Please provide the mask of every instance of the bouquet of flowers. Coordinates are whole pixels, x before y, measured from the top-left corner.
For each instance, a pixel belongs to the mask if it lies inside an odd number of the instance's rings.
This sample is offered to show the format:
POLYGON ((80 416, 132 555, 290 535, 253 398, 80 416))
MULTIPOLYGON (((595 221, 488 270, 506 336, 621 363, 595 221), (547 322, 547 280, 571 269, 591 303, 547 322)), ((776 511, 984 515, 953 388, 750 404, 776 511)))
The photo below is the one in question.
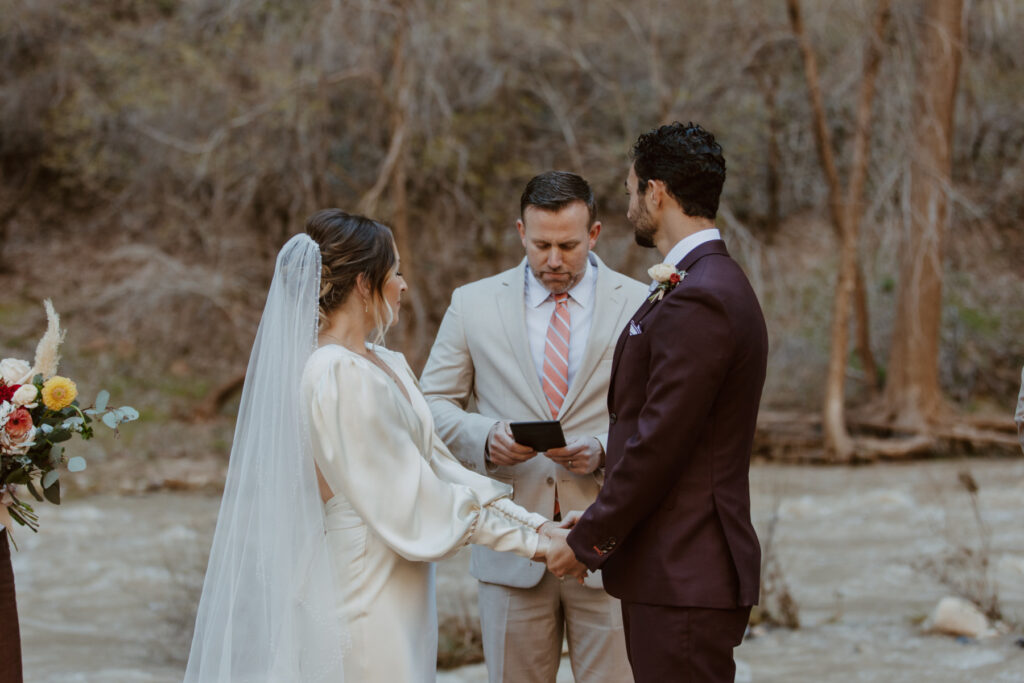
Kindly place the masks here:
POLYGON ((60 466, 64 464, 69 472, 82 471, 87 465, 81 456, 67 457, 62 444, 77 435, 86 440, 93 436, 92 422, 97 419, 116 432, 119 424, 138 419, 138 412, 130 407, 108 408, 109 392, 100 391, 92 406, 83 409, 79 402, 76 384, 68 378, 57 375, 59 350, 64 334, 60 328, 59 317, 48 299, 44 303, 48 321, 47 330, 37 345, 34 366, 21 359, 7 358, 0 361, 0 522, 10 533, 14 522, 38 531, 38 517, 29 503, 19 496, 19 486, 24 486, 35 500, 60 504, 60 466))

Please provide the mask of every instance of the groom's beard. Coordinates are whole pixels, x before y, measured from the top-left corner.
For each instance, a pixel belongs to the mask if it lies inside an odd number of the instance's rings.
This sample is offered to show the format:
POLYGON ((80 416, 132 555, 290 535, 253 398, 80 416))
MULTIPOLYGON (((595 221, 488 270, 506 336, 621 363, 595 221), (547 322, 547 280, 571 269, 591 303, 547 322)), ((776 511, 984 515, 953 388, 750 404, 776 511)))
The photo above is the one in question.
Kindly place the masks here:
POLYGON ((654 239, 657 232, 657 228, 648 212, 642 203, 638 205, 636 220, 631 221, 633 225, 635 242, 640 246, 646 248, 654 248, 656 245, 654 239))

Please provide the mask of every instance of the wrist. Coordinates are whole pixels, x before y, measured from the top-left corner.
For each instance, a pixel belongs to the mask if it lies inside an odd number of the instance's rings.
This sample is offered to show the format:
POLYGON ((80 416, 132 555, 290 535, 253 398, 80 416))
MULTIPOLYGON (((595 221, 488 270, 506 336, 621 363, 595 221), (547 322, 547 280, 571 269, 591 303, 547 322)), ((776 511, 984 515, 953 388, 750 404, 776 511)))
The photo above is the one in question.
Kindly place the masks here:
POLYGON ((546 559, 550 549, 551 541, 547 535, 542 534, 538 534, 538 542, 536 551, 532 559, 536 561, 542 561, 546 559))
POLYGON ((490 429, 485 440, 484 449, 484 462, 487 467, 495 467, 490 455, 490 446, 495 430, 500 424, 500 422, 496 422, 490 429))

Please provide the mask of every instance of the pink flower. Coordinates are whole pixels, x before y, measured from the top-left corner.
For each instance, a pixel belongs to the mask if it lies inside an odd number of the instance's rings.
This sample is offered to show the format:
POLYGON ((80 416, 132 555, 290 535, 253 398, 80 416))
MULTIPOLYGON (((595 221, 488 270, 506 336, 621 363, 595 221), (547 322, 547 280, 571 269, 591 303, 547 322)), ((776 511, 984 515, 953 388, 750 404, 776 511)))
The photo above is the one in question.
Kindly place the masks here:
POLYGON ((5 428, 9 436, 13 439, 18 440, 25 436, 32 428, 33 424, 31 416, 27 409, 21 407, 12 412, 9 416, 5 428))

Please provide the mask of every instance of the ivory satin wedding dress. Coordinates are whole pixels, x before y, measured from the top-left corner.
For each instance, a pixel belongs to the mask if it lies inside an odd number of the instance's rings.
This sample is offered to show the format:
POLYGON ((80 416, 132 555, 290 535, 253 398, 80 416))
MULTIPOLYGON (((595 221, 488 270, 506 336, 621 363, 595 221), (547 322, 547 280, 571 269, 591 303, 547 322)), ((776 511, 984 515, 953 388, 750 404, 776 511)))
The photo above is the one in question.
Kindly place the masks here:
POLYGON ((325 345, 311 355, 303 372, 300 394, 312 428, 314 460, 334 495, 325 505, 326 541, 334 575, 336 612, 346 643, 340 643, 346 681, 363 683, 424 682, 436 679, 437 629, 433 561, 443 559, 470 542, 531 558, 536 551, 539 537, 535 529, 546 519, 511 502, 508 486, 467 470, 454 459, 434 432, 433 416, 403 355, 377 346, 370 347, 401 382, 404 394, 393 378, 367 359, 338 345, 325 345))
POLYGON ((340 346, 316 347, 322 262, 318 245, 305 233, 292 237, 280 251, 248 365, 217 524, 214 533, 184 678, 185 683, 414 683, 435 680, 437 630, 432 561, 450 555, 469 542, 532 557, 540 539, 535 529, 545 520, 510 502, 511 488, 463 469, 435 436, 431 414, 403 355, 371 346, 391 372, 340 346), (335 495, 325 504, 320 502, 315 464, 335 495))

